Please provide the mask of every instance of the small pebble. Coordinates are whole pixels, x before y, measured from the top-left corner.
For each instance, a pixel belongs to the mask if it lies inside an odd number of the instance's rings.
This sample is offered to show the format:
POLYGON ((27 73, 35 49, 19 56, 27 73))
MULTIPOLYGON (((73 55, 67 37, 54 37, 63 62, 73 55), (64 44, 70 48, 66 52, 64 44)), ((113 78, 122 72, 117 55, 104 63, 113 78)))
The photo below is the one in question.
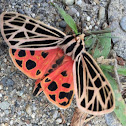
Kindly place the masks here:
POLYGON ((56 119, 58 114, 58 111, 55 111, 53 115, 53 118, 56 119))
POLYGON ((66 5, 73 5, 74 1, 75 0, 63 0, 66 5))
POLYGON ((81 0, 76 0, 76 2, 75 3, 81 7, 83 3, 83 1, 81 0))
POLYGON ((10 125, 13 125, 13 120, 11 120, 10 123, 10 125))
POLYGON ((0 108, 4 110, 9 108, 10 104, 9 103, 5 101, 6 102, 1 102, 0 104, 0 108))
POLYGON ((0 97, 2 97, 2 94, 0 92, 0 97))
POLYGON ((90 31, 92 29, 92 25, 90 25, 89 27, 90 31))
POLYGON ((65 28, 67 24, 66 23, 65 21, 61 21, 60 20, 59 25, 61 28, 65 28))
POLYGON ((122 17, 121 22, 120 20, 120 25, 122 29, 126 32, 126 16, 122 17))
POLYGON ((35 118, 36 114, 34 113, 30 116, 33 118, 35 118))
POLYGON ((74 8, 73 7, 69 9, 68 14, 72 16, 75 16, 73 15, 77 14, 78 11, 74 8))
POLYGON ((32 113, 31 106, 27 105, 26 107, 26 111, 30 116, 32 113))
POLYGON ((3 85, 0 85, 0 90, 3 89, 3 85))
POLYGON ((56 120, 57 124, 59 124, 63 121, 61 120, 63 119, 59 118, 56 120))
POLYGON ((98 26, 95 26, 96 31, 98 28, 98 26))
POLYGON ((99 18, 98 16, 99 20, 101 20, 105 18, 105 8, 101 6, 100 5, 99 14, 99 18))
POLYGON ((87 19, 87 21, 90 21, 91 18, 88 16, 87 19))

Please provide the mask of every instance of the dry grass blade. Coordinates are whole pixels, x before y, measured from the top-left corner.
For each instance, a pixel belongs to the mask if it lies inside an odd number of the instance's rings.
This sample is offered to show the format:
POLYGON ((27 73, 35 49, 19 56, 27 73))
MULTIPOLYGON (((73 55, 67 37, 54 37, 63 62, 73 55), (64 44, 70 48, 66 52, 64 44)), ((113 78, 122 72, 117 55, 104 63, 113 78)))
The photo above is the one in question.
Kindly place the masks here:
POLYGON ((100 1, 98 0, 94 0, 95 3, 99 5, 100 3, 100 1))
POLYGON ((73 118, 72 118, 70 126, 83 126, 83 124, 89 121, 93 118, 96 116, 92 116, 88 118, 87 119, 88 114, 84 113, 85 112, 79 111, 81 110, 76 107, 73 115, 73 118))

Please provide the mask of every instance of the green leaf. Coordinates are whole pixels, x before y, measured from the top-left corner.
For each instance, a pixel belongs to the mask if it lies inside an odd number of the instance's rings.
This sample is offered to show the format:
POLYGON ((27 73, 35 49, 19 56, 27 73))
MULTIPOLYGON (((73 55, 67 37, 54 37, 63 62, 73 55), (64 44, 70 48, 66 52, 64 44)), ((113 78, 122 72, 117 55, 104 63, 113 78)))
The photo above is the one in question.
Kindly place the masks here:
POLYGON ((75 34, 79 34, 78 33, 77 27, 75 22, 70 15, 69 15, 61 8, 60 8, 55 4, 53 4, 58 10, 61 15, 64 19, 66 23, 70 26, 75 33, 75 34))
POLYGON ((114 92, 115 98, 115 107, 114 111, 116 115, 122 124, 124 126, 126 126, 126 106, 122 97, 118 89, 116 82, 111 76, 109 73, 104 70, 103 71, 105 75, 109 81, 111 85, 114 92))
POLYGON ((96 41, 96 36, 95 35, 91 35, 89 36, 88 36, 84 38, 85 40, 85 44, 86 48, 88 48, 92 46, 92 43, 93 45, 96 41))
POLYGON ((119 66, 117 70, 118 71, 118 75, 119 74, 126 76, 126 67, 123 67, 119 66))
POLYGON ((96 58, 101 57, 99 56, 104 56, 106 58, 108 55, 110 51, 111 45, 111 33, 106 33, 102 34, 102 36, 101 38, 98 34, 97 36, 98 40, 97 38, 98 42, 95 49, 93 57, 96 58))
MULTIPOLYGON (((104 64, 100 65, 101 69, 104 70, 108 71, 109 72, 113 72, 113 70, 114 66, 106 65, 105 64, 103 65, 104 64)), ((117 69, 118 74, 125 76, 126 76, 126 67, 118 66, 117 69)))

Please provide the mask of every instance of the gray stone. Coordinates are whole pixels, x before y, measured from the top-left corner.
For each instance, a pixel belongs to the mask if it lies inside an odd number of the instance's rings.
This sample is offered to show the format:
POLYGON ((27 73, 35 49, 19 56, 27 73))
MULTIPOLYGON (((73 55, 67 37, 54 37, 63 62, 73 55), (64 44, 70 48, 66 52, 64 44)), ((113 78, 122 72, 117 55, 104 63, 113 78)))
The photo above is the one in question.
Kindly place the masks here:
POLYGON ((77 14, 78 11, 74 8, 73 7, 69 9, 68 14, 72 16, 75 16, 73 15, 77 14))
POLYGON ((126 16, 122 17, 121 22, 120 20, 120 25, 122 29, 126 32, 126 16))
POLYGON ((63 2, 67 5, 73 5, 74 1, 75 0, 63 0, 63 2))
POLYGON ((0 108, 4 110, 9 108, 10 104, 9 103, 5 101, 6 102, 1 102, 0 104, 0 108))
POLYGON ((99 14, 99 20, 101 20, 105 18, 105 8, 101 6, 100 5, 99 14))
POLYGON ((126 9, 124 9, 126 4, 126 1, 124 0, 111 0, 110 4, 108 8, 108 14, 109 24, 111 25, 109 25, 113 32, 112 33, 112 40, 114 44, 114 50, 116 51, 117 55, 123 58, 124 59, 126 59, 126 32, 123 30, 122 29, 120 26, 120 22, 122 18, 123 17, 124 17, 126 13, 126 9))
POLYGON ((114 112, 107 114, 105 114, 105 119, 108 126, 122 126, 120 122, 118 120, 114 112))
POLYGON ((22 14, 24 14, 24 10, 20 9, 17 10, 17 11, 22 14))
POLYGON ((66 23, 65 21, 61 21, 60 20, 59 25, 61 28, 65 28, 67 24, 66 23))

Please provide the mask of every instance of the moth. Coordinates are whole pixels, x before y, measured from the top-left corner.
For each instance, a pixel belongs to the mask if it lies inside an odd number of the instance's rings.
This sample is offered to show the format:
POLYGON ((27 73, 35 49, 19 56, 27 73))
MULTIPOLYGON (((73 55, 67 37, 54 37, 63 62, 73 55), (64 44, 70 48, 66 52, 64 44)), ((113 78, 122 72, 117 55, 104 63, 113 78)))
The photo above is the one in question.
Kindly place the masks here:
POLYGON ((114 95, 110 84, 100 68, 96 62, 90 54, 85 50, 84 39, 84 34, 80 35, 66 35, 61 31, 53 27, 47 25, 37 20, 31 19, 33 18, 18 13, 12 12, 3 12, 0 17, 1 26, 0 27, 2 35, 5 41, 9 47, 9 53, 12 60, 16 67, 26 75, 32 79, 36 79, 35 86, 33 90, 33 95, 37 96, 43 91, 46 96, 48 100, 58 107, 65 109, 69 107, 75 93, 77 105, 80 110, 93 115, 100 115, 112 112, 114 108, 115 104, 114 95))

